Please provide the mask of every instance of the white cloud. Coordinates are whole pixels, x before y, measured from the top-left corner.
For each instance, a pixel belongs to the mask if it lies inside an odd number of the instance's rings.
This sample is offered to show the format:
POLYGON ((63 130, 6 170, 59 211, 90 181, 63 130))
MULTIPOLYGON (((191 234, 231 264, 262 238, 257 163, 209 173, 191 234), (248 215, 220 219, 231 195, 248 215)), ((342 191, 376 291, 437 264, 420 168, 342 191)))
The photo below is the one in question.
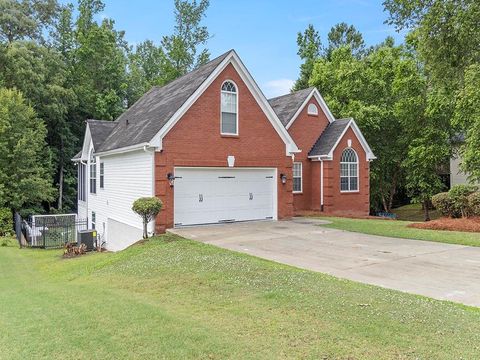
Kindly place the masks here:
POLYGON ((289 93, 295 82, 294 80, 288 79, 275 79, 277 80, 272 80, 265 83, 263 87, 264 88, 264 92, 267 98, 275 97, 289 93))

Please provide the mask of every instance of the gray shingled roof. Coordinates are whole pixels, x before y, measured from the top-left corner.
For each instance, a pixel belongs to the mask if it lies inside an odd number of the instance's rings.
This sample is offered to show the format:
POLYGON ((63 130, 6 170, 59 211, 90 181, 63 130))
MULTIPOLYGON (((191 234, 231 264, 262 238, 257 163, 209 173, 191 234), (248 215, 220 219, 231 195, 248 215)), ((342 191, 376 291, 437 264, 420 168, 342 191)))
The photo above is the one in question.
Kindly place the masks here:
POLYGON ((291 93, 274 98, 268 100, 278 117, 284 126, 286 126, 303 103, 307 97, 312 91, 313 87, 301 90, 291 93))
MULTIPOLYGON (((118 124, 112 121, 97 120, 93 119, 89 119, 85 122, 87 122, 89 126, 93 144, 94 148, 98 149, 108 136, 111 132, 113 128, 118 124)), ((82 150, 80 150, 71 160, 77 160, 81 158, 82 150)))
POLYGON ((175 113, 200 86, 217 67, 233 50, 232 49, 195 70, 177 79, 162 87, 154 87, 144 95, 115 121, 118 125, 114 128, 100 147, 96 148, 96 152, 111 150, 128 146, 149 142, 155 135, 168 121, 175 113))
POLYGON ((94 148, 97 151, 105 140, 116 126, 117 126, 117 122, 100 120, 89 119, 87 122, 89 126, 94 148))
POLYGON ((82 150, 81 150, 70 160, 79 160, 81 158, 82 150))
POLYGON ((332 149, 338 140, 349 123, 353 119, 349 118, 347 119, 339 119, 329 124, 325 130, 322 133, 310 151, 308 156, 318 156, 327 155, 332 149))

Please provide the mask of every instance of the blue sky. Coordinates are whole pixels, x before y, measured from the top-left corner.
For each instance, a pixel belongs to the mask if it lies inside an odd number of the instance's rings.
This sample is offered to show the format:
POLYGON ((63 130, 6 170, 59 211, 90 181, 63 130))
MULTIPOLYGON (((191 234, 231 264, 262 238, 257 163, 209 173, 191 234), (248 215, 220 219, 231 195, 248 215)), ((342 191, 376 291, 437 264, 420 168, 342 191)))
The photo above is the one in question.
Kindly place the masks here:
MULTIPOLYGON (((372 45, 382 41, 390 34, 400 43, 404 35, 396 33, 393 27, 383 24, 387 16, 380 1, 374 0, 341 0, 337 1, 311 0, 280 0, 276 1, 256 0, 211 0, 204 23, 208 28, 212 36, 208 43, 212 58, 232 48, 235 49, 267 97, 277 96, 288 92, 299 71, 300 60, 297 55, 296 37, 298 32, 304 30, 311 22, 319 32, 325 45, 328 32, 333 25, 340 22, 351 24, 361 31, 367 44, 372 45)), ((174 25, 173 10, 173 0, 144 1, 114 0, 105 0, 105 9, 102 16, 114 18, 117 29, 126 31, 126 40, 133 44, 149 39, 159 43, 162 36, 171 33, 174 25)))

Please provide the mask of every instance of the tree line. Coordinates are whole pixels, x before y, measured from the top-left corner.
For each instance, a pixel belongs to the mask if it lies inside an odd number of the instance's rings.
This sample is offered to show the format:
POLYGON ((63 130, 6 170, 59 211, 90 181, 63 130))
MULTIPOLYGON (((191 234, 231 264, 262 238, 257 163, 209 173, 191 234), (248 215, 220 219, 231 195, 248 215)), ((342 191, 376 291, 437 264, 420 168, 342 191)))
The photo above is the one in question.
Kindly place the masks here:
POLYGON ((397 46, 391 36, 376 46, 366 47, 362 35, 354 26, 343 23, 334 26, 329 33, 327 46, 323 46, 318 33, 312 25, 297 35, 298 53, 303 62, 300 69, 300 75, 293 88, 297 90, 312 86, 318 88, 336 117, 355 117, 377 158, 371 165, 371 204, 374 209, 390 212, 395 199, 401 194, 415 201, 422 202, 428 219, 428 208, 431 197, 445 188, 444 176, 448 174, 449 159, 453 155, 462 154, 462 170, 469 174, 472 181, 480 180, 480 24, 480 2, 473 0, 437 0, 431 1, 387 0, 382 4, 389 15, 387 22, 398 30, 408 30, 403 44, 397 46))
MULTIPOLYGON (((114 120, 154 85, 163 85, 208 61, 210 55, 206 46, 211 34, 202 23, 209 5, 209 0, 175 0, 175 24, 171 34, 163 36, 158 44, 149 39, 134 46, 127 44, 124 31, 116 30, 114 19, 99 19, 105 7, 101 0, 79 0, 77 4, 62 5, 55 0, 0 0, 0 193, 0 206, 29 213, 36 212, 70 211, 76 208, 76 169, 70 160, 81 146, 86 119, 114 120)), ((298 54, 302 61, 293 90, 316 86, 336 117, 355 117, 378 159, 371 163, 371 203, 373 209, 389 211, 400 194, 427 205, 432 195, 446 187, 441 177, 448 173, 448 161, 456 148, 463 156, 463 171, 468 172, 473 180, 480 180, 480 27, 480 2, 473 0, 385 0, 383 4, 388 16, 387 23, 407 33, 403 44, 397 45, 391 37, 374 46, 366 46, 362 34, 352 25, 340 23, 331 28, 324 46, 313 24, 297 35, 298 54)))
POLYGON ((40 212, 70 211, 76 209, 76 168, 70 160, 81 147, 86 119, 114 120, 154 85, 163 85, 209 60, 209 53, 205 45, 210 36, 206 27, 201 25, 210 1, 174 0, 175 26, 170 35, 163 36, 159 45, 148 39, 135 46, 130 46, 125 39, 125 33, 116 29, 114 20, 108 18, 100 19, 105 6, 101 0, 79 0, 77 5, 69 4, 63 5, 55 0, 0 0, 0 152, 0 206, 27 213, 40 212))

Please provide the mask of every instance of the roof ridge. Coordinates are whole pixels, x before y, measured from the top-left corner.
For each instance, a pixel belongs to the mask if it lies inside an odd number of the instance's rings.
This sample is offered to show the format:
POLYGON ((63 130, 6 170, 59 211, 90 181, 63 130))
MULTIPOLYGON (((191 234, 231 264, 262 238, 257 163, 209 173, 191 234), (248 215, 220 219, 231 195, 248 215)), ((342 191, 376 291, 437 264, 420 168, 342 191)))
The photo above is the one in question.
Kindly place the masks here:
POLYGON ((303 91, 307 92, 306 91, 309 90, 308 92, 312 92, 315 87, 310 87, 308 88, 302 89, 285 94, 277 96, 278 97, 269 98, 268 101, 273 100, 275 100, 284 97, 293 95, 301 92, 303 91))
POLYGON ((91 119, 86 119, 87 122, 95 122, 110 123, 114 123, 114 121, 112 120, 107 120, 91 119))
POLYGON ((222 54, 192 70, 184 74, 177 78, 176 78, 169 82, 161 86, 155 85, 154 88, 158 88, 159 89, 178 81, 186 76, 198 71, 199 70, 206 66, 222 57, 226 57, 230 52, 235 51, 232 49, 222 54))

